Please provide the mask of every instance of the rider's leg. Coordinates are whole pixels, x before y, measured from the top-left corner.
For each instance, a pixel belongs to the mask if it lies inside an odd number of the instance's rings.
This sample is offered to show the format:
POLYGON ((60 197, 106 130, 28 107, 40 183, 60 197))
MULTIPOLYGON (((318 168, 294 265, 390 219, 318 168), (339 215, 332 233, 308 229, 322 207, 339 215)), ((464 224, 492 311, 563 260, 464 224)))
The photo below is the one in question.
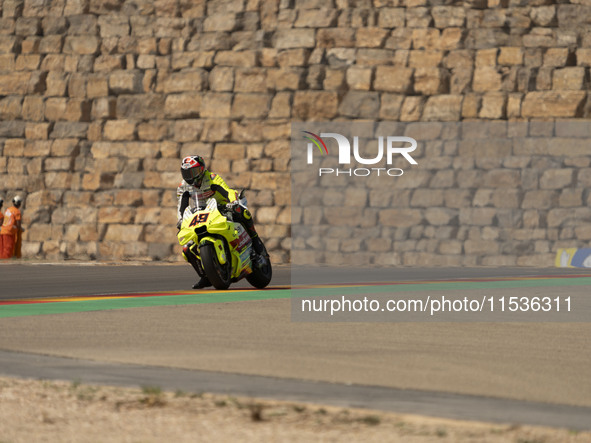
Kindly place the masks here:
POLYGON ((213 286, 209 280, 200 267, 197 262, 197 259, 193 253, 189 250, 189 245, 185 245, 183 248, 183 253, 189 262, 200 277, 199 281, 193 285, 193 289, 198 289, 206 287, 213 286))
POLYGON ((252 215, 249 210, 241 207, 237 206, 234 211, 237 216, 237 218, 243 226, 251 238, 253 243, 253 247, 256 253, 261 254, 266 253, 264 246, 259 236, 255 229, 253 220, 252 215))

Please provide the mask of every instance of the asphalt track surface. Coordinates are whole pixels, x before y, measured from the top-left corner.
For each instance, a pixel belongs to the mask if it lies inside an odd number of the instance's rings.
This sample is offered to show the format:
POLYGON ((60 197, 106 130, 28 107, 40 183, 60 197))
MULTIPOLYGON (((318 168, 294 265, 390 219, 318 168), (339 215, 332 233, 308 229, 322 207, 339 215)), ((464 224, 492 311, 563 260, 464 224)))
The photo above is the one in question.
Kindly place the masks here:
MULTIPOLYGON (((271 291, 238 291, 232 300, 222 293, 206 295, 188 290, 195 278, 192 269, 183 265, 148 265, 128 266, 23 264, 0 263, 0 301, 36 302, 15 309, 32 309, 19 316, 0 317, 0 374, 24 377, 71 380, 118 385, 155 385, 168 389, 266 397, 464 419, 510 423, 538 424, 575 429, 591 429, 591 327, 589 323, 299 323, 290 321, 290 301, 285 292, 290 283, 289 268, 276 268, 271 291), (111 296, 162 291, 171 293, 169 304, 100 308, 111 296), (97 299, 97 310, 82 312, 78 307, 97 299), (74 307, 54 314, 43 313, 49 306, 74 307), (178 302, 190 297, 203 297, 209 301, 194 304, 178 302), (68 297, 78 297, 83 301, 69 301, 68 297)), ((590 275, 588 270, 512 268, 446 269, 393 269, 392 280, 415 281, 512 278, 544 276, 590 275)), ((494 289, 503 294, 539 294, 545 288, 494 289)), ((591 285, 552 289, 551 294, 574 290, 591 296, 591 285)), ((237 283, 231 289, 248 288, 247 283, 237 283)), ((0 315, 11 307, 0 303, 0 315)), ((310 283, 320 270, 310 270, 310 283)), ((367 270, 367 282, 372 280, 371 270, 367 270)))

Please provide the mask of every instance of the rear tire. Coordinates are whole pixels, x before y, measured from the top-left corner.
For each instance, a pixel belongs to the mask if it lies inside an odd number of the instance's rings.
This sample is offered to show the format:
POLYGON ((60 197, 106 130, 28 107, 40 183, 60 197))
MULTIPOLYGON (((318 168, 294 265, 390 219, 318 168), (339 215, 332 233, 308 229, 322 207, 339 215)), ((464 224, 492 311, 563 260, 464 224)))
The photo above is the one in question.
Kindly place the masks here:
POLYGON ((227 289, 230 285, 231 281, 231 269, 230 258, 228 254, 226 254, 227 260, 226 264, 222 265, 219 261, 213 244, 208 242, 200 246, 200 252, 202 264, 206 275, 211 283, 216 289, 223 290, 227 289))
POLYGON ((266 287, 270 282, 272 278, 272 266, 268 255, 258 257, 260 261, 260 268, 253 260, 253 272, 246 277, 247 281, 255 288, 262 289, 266 287))

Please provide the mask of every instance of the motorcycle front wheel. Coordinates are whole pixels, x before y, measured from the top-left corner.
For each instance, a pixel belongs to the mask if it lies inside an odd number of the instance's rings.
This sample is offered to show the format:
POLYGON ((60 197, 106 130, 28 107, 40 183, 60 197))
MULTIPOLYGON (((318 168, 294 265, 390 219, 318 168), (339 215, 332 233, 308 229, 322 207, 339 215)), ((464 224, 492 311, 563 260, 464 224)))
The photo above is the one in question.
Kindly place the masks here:
POLYGON ((202 263, 205 273, 212 284, 217 289, 224 290, 230 286, 231 280, 231 265, 229 259, 223 266, 219 261, 213 244, 209 243, 200 246, 200 254, 202 263))

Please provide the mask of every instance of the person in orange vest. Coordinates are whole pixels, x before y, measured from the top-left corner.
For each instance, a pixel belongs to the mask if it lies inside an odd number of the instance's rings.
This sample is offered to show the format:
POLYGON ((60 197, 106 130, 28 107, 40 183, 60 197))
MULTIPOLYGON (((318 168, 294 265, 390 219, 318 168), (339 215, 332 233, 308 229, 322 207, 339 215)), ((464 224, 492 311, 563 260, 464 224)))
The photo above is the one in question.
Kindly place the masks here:
MULTIPOLYGON (((1 196, 0 199, 0 229, 3 223, 4 215, 2 211, 3 202, 4 202, 3 198, 1 196)), ((0 255, 3 248, 2 246, 3 244, 2 237, 0 234, 0 255)))
POLYGON ((20 196, 15 196, 12 201, 14 206, 9 207, 4 213, 4 220, 0 232, 0 237, 2 237, 2 248, 0 252, 0 259, 8 259, 13 257, 15 253, 17 241, 21 231, 21 213, 19 209, 22 203, 22 200, 20 196))

